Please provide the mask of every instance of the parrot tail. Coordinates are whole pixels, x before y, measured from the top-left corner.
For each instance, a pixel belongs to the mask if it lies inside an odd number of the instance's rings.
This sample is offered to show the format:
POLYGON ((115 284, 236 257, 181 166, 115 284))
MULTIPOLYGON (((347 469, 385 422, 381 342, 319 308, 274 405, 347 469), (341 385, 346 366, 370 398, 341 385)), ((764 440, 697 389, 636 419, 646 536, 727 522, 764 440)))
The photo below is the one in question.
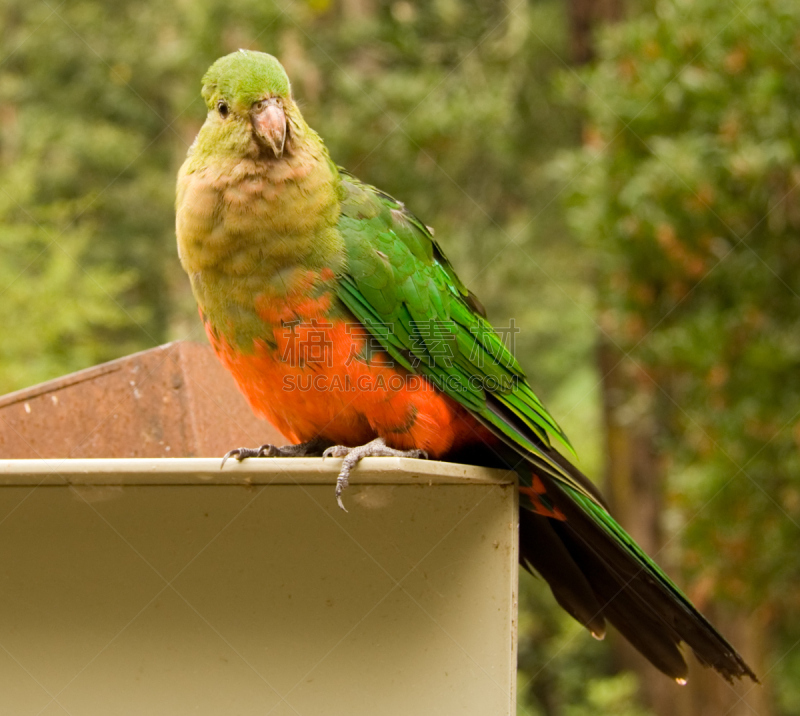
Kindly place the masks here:
MULTIPOLYGON (((535 501, 529 507, 523 499, 520 511, 520 564, 529 571, 538 573, 549 585, 558 603, 577 620, 586 626, 597 639, 604 638, 606 621, 614 625, 629 642, 660 670, 680 683, 686 683, 688 668, 678 644, 686 642, 702 665, 712 667, 729 681, 746 676, 757 683, 758 679, 742 658, 666 575, 613 519, 604 508, 582 494, 547 480, 546 495, 541 492, 542 481, 534 475, 533 486, 539 485, 537 500, 544 503, 545 510, 538 509, 535 501)), ((521 488, 525 495, 532 488, 521 488)))

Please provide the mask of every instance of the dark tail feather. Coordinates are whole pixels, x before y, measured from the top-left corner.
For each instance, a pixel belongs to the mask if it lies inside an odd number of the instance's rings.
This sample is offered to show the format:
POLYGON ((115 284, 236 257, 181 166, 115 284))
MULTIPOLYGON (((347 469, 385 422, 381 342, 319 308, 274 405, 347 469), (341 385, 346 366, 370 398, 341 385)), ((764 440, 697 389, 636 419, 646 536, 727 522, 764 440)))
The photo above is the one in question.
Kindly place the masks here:
POLYGON ((588 628, 597 639, 603 638, 605 634, 605 622, 600 605, 590 584, 568 552, 564 544, 551 525, 551 519, 520 508, 520 561, 525 568, 538 572, 548 583, 558 604, 574 618, 588 628))
POLYGON ((701 663, 714 668, 728 681, 746 676, 757 682, 756 676, 738 653, 666 578, 654 571, 623 542, 610 534, 559 488, 549 482, 548 495, 566 518, 563 522, 520 510, 520 562, 527 568, 533 568, 548 582, 556 599, 564 609, 598 636, 603 634, 604 620, 608 620, 647 658, 661 671, 679 681, 686 679, 687 667, 679 646, 681 640, 690 646, 701 663))

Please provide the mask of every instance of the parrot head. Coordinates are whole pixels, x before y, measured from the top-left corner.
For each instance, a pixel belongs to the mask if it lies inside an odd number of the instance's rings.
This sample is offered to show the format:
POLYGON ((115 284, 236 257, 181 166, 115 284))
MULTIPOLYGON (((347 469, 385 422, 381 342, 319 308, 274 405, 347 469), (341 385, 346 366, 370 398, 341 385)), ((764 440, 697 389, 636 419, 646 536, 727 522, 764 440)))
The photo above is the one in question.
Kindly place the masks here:
POLYGON ((204 75, 202 94, 209 111, 199 139, 205 144, 242 154, 255 153, 281 159, 288 147, 293 127, 300 131, 302 119, 292 99, 289 79, 279 61, 269 54, 245 50, 240 50, 217 60, 204 75))

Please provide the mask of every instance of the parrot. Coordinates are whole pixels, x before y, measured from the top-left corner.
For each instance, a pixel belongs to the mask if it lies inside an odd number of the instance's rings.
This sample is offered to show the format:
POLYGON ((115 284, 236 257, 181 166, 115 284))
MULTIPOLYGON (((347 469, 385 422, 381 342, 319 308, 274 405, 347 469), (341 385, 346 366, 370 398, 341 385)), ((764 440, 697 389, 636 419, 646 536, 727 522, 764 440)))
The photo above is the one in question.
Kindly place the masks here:
POLYGON ((307 124, 294 100, 288 75, 275 56, 241 49, 215 61, 201 80, 207 116, 177 176, 176 229, 179 259, 189 278, 209 342, 256 414, 272 423, 293 444, 232 449, 224 458, 343 456, 334 494, 340 506, 352 470, 366 455, 428 458, 502 468, 515 472, 519 480, 519 557, 522 567, 546 580, 557 603, 600 640, 609 622, 660 671, 683 685, 689 670, 680 644, 686 643, 698 660, 729 681, 746 677, 758 683, 754 671, 663 571, 613 519, 599 490, 575 465, 572 444, 534 392, 520 364, 488 320, 482 304, 459 278, 429 227, 399 201, 335 165, 319 135, 307 124))

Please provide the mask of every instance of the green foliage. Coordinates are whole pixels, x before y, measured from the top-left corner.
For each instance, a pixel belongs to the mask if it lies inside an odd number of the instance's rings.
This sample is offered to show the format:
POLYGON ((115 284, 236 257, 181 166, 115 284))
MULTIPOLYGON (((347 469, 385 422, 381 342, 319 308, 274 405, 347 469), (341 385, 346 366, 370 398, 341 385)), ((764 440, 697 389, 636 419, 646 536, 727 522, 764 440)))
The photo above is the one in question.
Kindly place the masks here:
MULTIPOLYGON (((796 584, 800 576, 796 546, 800 527, 800 415, 800 112, 800 6, 792 0, 754 0, 742 7, 708 0, 663 0, 654 14, 621 25, 605 33, 597 66, 564 79, 564 91, 589 119, 582 148, 563 155, 554 168, 567 184, 568 218, 575 234, 596 252, 605 331, 633 360, 643 393, 650 395, 662 426, 661 447, 671 466, 674 514, 684 545, 683 562, 714 598, 773 611, 778 655, 798 637, 796 584)), ((786 694, 797 690, 786 680, 786 694)))
POLYGON ((66 230, 45 220, 33 225, 27 220, 10 222, 0 209, 0 218, 5 219, 0 225, 0 283, 4 288, 0 302, 0 317, 6 337, 0 345, 0 364, 3 368, 0 386, 1 393, 104 360, 112 354, 102 345, 102 338, 110 339, 127 318, 117 302, 117 295, 130 281, 128 276, 100 266, 84 268, 75 257, 84 256, 90 237, 85 230, 66 230))
POLYGON ((648 712, 638 705, 636 698, 638 687, 635 676, 631 673, 622 673, 606 679, 592 679, 587 682, 585 703, 578 703, 565 709, 565 716, 595 716, 601 713, 605 716, 647 716, 648 712))
POLYGON ((0 166, 2 170, 0 229, 3 233, 0 290, 4 290, 3 320, 16 338, 4 341, 0 363, 3 379, 0 391, 19 387, 115 357, 163 341, 169 312, 166 275, 173 253, 173 179, 169 170, 175 137, 167 129, 169 60, 163 42, 142 42, 143 32, 156 32, 138 3, 118 3, 112 11, 87 1, 54 6, 6 0, 0 4, 1 45, 9 51, 0 68, 0 166))
MULTIPOLYGON (((4 328, 4 339, 0 344, 0 394, 105 360, 115 355, 104 343, 120 338, 118 334, 127 321, 136 319, 139 308, 125 309, 119 300, 134 281, 131 273, 104 264, 86 261, 92 239, 92 225, 87 222, 77 223, 72 219, 78 209, 74 200, 64 196, 45 202, 37 196, 37 170, 49 150, 45 142, 10 150, 5 157, 12 156, 0 180, 0 322, 4 328)), ((20 122, 26 122, 25 114, 21 113, 20 122)), ((16 134, 6 129, 6 137, 16 134)), ((41 128, 43 123, 30 119, 41 128)))

